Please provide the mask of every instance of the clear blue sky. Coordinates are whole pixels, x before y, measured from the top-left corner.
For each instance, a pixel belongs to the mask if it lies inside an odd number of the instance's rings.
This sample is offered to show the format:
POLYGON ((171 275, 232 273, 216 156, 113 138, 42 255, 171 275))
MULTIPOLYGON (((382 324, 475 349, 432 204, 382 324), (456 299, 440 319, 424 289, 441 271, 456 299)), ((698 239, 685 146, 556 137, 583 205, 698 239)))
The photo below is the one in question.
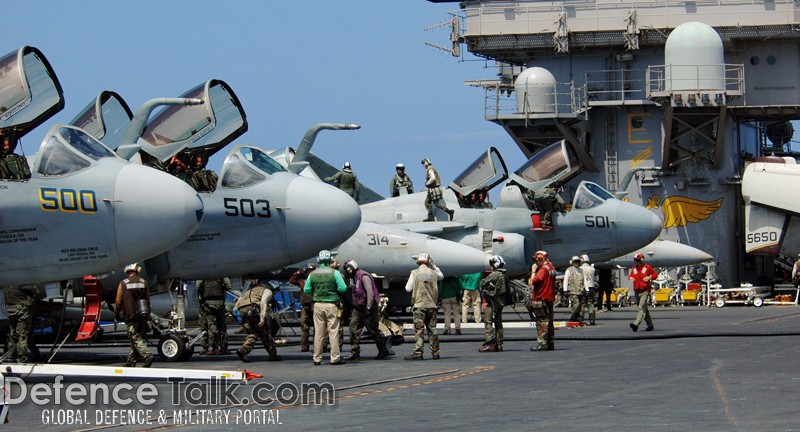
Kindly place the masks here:
MULTIPOLYGON (((318 122, 361 123, 362 130, 321 132, 313 152, 336 166, 350 160, 362 183, 386 195, 394 164, 404 161, 419 190, 424 176, 419 160, 428 156, 448 183, 482 151, 491 146, 498 147, 512 171, 524 163, 524 156, 501 127, 483 119, 483 90, 463 85, 465 80, 495 78, 494 66, 470 56, 463 61, 423 44, 426 40, 444 45, 448 44, 448 30, 423 31, 425 27, 445 21, 458 3, 436 4, 421 0, 276 1, 272 0, 220 1, 193 0, 79 1, 5 0, 3 4, 3 54, 28 44, 41 50, 50 61, 64 88, 66 108, 21 141, 26 155, 36 152, 46 130, 55 123, 69 121, 103 90, 116 91, 135 109, 144 101, 158 97, 175 97, 192 87, 213 78, 226 81, 238 95, 248 116, 249 130, 235 142, 270 149, 296 145, 307 128, 318 122)), ((220 166, 223 156, 216 156, 209 165, 216 170, 220 166)))

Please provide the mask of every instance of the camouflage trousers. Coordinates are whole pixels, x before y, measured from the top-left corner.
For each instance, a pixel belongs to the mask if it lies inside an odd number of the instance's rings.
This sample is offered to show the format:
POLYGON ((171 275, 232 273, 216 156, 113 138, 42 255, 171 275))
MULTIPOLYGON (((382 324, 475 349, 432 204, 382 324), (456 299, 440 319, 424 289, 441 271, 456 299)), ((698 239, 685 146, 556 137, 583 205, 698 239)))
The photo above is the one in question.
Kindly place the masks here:
POLYGON ((583 294, 575 294, 569 293, 569 301, 571 309, 571 313, 569 321, 582 321, 583 313, 586 306, 586 296, 583 294))
POLYGON ((260 340, 268 353, 272 358, 277 354, 276 347, 272 338, 271 327, 271 320, 269 315, 267 315, 265 324, 262 328, 258 325, 260 321, 260 317, 254 313, 253 316, 247 317, 246 310, 239 310, 243 317, 243 326, 247 334, 240 350, 246 354, 250 353, 253 349, 257 340, 260 340))
POLYGON ((595 306, 597 299, 597 291, 592 287, 585 295, 586 303, 583 312, 583 317, 588 313, 590 323, 594 323, 596 319, 596 310, 595 306))
POLYGON ((9 316, 9 337, 8 335, 9 356, 10 360, 16 358, 23 363, 28 363, 30 360, 28 356, 28 342, 32 329, 32 315, 30 309, 26 307, 15 314, 9 316))
POLYGON ((309 344, 310 330, 314 325, 313 320, 313 309, 314 305, 312 301, 312 303, 302 303, 302 307, 301 311, 300 320, 301 335, 300 340, 301 348, 305 350, 309 348, 309 344))
POLYGON ((412 308, 415 333, 415 342, 414 355, 422 355, 424 344, 424 335, 427 330, 428 341, 432 354, 439 354, 439 340, 436 331, 438 308, 412 308))
POLYGON ((380 354, 387 350, 386 345, 387 341, 379 329, 379 321, 380 319, 376 305, 369 315, 366 310, 360 311, 357 309, 352 309, 349 327, 350 333, 350 350, 351 354, 360 354, 360 342, 365 326, 373 338, 380 354))
POLYGON ((537 341, 540 347, 548 349, 554 349, 554 331, 553 318, 554 316, 553 301, 533 301, 531 304, 531 310, 536 319, 537 341))
POLYGON ((448 211, 446 204, 442 198, 441 188, 429 188, 428 191, 425 202, 425 206, 429 215, 433 215, 433 207, 434 205, 444 211, 448 211))
POLYGON ((126 364, 133 365, 139 359, 145 359, 153 355, 151 354, 144 337, 147 327, 147 322, 140 319, 125 321, 127 329, 127 334, 131 343, 131 350, 127 358, 126 364))
POLYGON ((224 349, 228 348, 227 334, 226 313, 224 305, 215 306, 205 305, 201 305, 199 318, 201 331, 205 330, 206 334, 203 338, 203 346, 204 350, 224 349))
POLYGON ((500 298, 486 298, 486 307, 484 311, 485 337, 485 343, 488 344, 492 341, 502 346, 504 335, 502 318, 502 314, 504 305, 504 299, 500 298))

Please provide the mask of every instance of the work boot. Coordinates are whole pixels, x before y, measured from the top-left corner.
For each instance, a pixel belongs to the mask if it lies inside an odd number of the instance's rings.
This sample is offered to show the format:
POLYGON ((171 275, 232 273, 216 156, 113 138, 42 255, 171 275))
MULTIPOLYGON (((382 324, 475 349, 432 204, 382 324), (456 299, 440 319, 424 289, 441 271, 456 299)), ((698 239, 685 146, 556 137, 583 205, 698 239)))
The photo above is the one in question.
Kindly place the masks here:
POLYGON ((250 361, 249 357, 248 357, 247 353, 246 353, 240 349, 236 351, 236 352, 241 361, 246 362, 244 363, 249 363, 250 361))
POLYGON ((426 219, 423 220, 423 222, 426 222, 435 221, 434 217, 432 213, 429 213, 426 219))
POLYGON ((532 352, 539 352, 547 350, 547 348, 540 345, 537 345, 530 348, 531 353, 532 352))
POLYGON ((650 325, 652 326, 647 326, 645 330, 646 331, 652 331, 654 330, 654 326, 650 325))
POLYGON ((215 356, 219 354, 219 352, 215 349, 213 349, 207 352, 206 353, 207 356, 215 356))
POLYGON ((124 367, 134 367, 136 366, 136 362, 131 360, 127 360, 125 364, 124 363, 124 367))
POLYGON ((376 357, 375 356, 375 360, 384 360, 388 357, 389 353, 388 349, 383 351, 380 351, 376 357))
POLYGON ((460 329, 456 329, 456 333, 454 334, 458 335, 462 335, 462 331, 460 329))
POLYGON ((271 362, 276 361, 281 361, 281 357, 279 355, 275 354, 269 354, 269 359, 267 360, 271 362))
POLYGON ((497 345, 494 343, 490 343, 488 344, 484 344, 479 350, 479 352, 496 352, 497 350, 497 345))
POLYGON ((219 355, 230 355, 231 353, 229 349, 225 348, 226 349, 220 349, 219 351, 219 355))
POLYGON ((358 353, 352 353, 347 357, 344 359, 347 361, 353 361, 360 360, 360 354, 358 353))
POLYGON ((335 362, 331 362, 330 365, 342 365, 346 364, 345 360, 341 359, 335 362))
POLYGON ((451 333, 452 332, 448 329, 449 330, 444 330, 443 335, 450 335, 451 333))
POLYGON ((633 332, 637 332, 638 330, 638 326, 632 323, 629 324, 629 325, 633 332))
POLYGON ((502 352, 503 350, 503 345, 502 343, 498 343, 496 344, 497 352, 502 352))
POLYGON ((421 354, 411 353, 413 354, 404 357, 404 360, 410 360, 408 361, 417 360, 423 360, 423 355, 421 354))
POLYGON ((301 346, 301 350, 299 351, 304 352, 309 352, 309 346, 301 346))
POLYGON ((433 360, 439 360, 440 358, 440 354, 438 353, 434 353, 432 356, 433 360))
POLYGON ((202 355, 207 355, 208 351, 208 349, 204 347, 199 354, 202 355))
POLYGON ((145 368, 149 368, 152 364, 154 360, 154 357, 151 353, 144 358, 144 362, 143 367, 145 368))
POLYGON ((445 211, 449 216, 449 220, 452 221, 454 217, 454 210, 450 209, 449 209, 445 211))

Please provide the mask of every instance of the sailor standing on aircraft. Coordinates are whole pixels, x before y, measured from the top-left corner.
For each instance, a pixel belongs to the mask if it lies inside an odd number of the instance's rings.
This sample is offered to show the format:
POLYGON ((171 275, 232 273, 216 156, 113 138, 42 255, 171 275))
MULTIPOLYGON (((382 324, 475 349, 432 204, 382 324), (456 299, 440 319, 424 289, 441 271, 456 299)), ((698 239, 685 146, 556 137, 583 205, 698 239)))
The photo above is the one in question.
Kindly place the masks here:
POLYGON ((137 262, 125 267, 124 271, 128 276, 119 283, 114 306, 114 315, 116 322, 123 318, 127 328, 127 333, 131 343, 131 350, 125 363, 125 367, 134 367, 138 358, 144 359, 144 367, 149 368, 155 358, 148 348, 144 338, 150 317, 151 308, 148 282, 139 276, 140 268, 137 262))
POLYGON ((257 340, 261 340, 269 356, 269 361, 278 361, 282 359, 277 354, 275 343, 272 338, 272 327, 274 323, 272 316, 272 306, 274 295, 279 289, 280 284, 274 280, 269 281, 266 286, 258 283, 258 279, 254 279, 250 286, 235 303, 234 308, 238 311, 247 335, 242 347, 235 352, 243 362, 250 362, 248 355, 253 349, 257 340))
POLYGON ((340 272, 331 267, 332 259, 330 251, 324 249, 318 253, 318 268, 309 274, 304 289, 304 293, 313 295, 314 303, 314 327, 315 331, 313 359, 314 365, 321 365, 323 346, 323 335, 328 334, 330 345, 331 365, 340 365, 345 363, 341 357, 340 340, 340 310, 339 305, 340 295, 346 291, 347 287, 340 272))
POLYGON ((571 308, 571 313, 569 321, 578 322, 582 322, 583 310, 586 305, 586 293, 583 273, 580 267, 581 263, 581 259, 577 256, 573 256, 571 260, 571 265, 566 270, 564 274, 563 287, 564 295, 568 295, 571 308))
POLYGON ((33 317, 33 312, 32 310, 37 292, 36 288, 29 286, 7 286, 4 290, 5 296, 6 310, 9 320, 9 326, 8 343, 9 351, 8 356, 10 360, 17 360, 23 363, 27 363, 31 360, 28 355, 28 351, 29 339, 32 331, 33 317))
POLYGON ((635 333, 638 329, 643 320, 647 323, 646 331, 650 331, 654 330, 653 323, 648 310, 648 299, 652 286, 652 280, 658 276, 657 272, 648 264, 644 264, 644 256, 641 252, 634 254, 634 259, 635 263, 631 271, 628 279, 633 282, 633 287, 638 308, 637 316, 634 322, 629 325, 635 333))
POLYGON ((554 350, 554 328, 553 324, 555 293, 555 282, 556 270, 549 261, 547 252, 543 251, 537 251, 534 255, 535 263, 536 267, 529 281, 529 285, 532 286, 531 301, 531 309, 536 318, 537 338, 538 343, 529 350, 534 351, 554 350))
POLYGON ((449 219, 452 220, 454 215, 454 210, 448 209, 442 197, 441 182, 438 171, 433 167, 430 160, 426 158, 421 161, 421 162, 426 171, 426 179, 425 184, 427 188, 427 194, 425 202, 425 206, 428 212, 428 217, 423 221, 434 221, 433 209, 433 205, 443 210, 449 215, 449 219))
POLYGON ((413 183, 409 176, 405 172, 405 166, 402 162, 396 165, 396 174, 392 178, 390 182, 390 197, 398 197, 404 189, 407 194, 413 194, 413 183))
POLYGON ((433 263, 428 254, 423 252, 418 255, 416 262, 419 267, 412 271, 405 287, 406 291, 412 293, 412 309, 415 332, 415 348, 411 355, 404 357, 405 360, 423 360, 424 334, 427 330, 429 344, 434 361, 440 359, 439 340, 436 331, 438 308, 436 304, 438 297, 438 281, 444 279, 443 272, 433 263))
POLYGON ((345 162, 341 171, 330 177, 324 179, 325 182, 335 184, 338 188, 351 196, 354 200, 358 201, 360 188, 357 176, 352 170, 351 164, 349 162, 345 162))
POLYGON ((351 354, 346 360, 351 361, 360 360, 360 343, 364 327, 368 329, 374 340, 379 353, 374 359, 379 360, 387 359, 388 351, 386 344, 386 340, 379 329, 379 324, 378 304, 380 300, 380 296, 376 282, 371 274, 359 268, 357 262, 349 259, 344 265, 344 270, 350 281, 350 287, 352 295, 352 308, 349 326, 351 342, 351 354))
POLYGON ((229 277, 220 279, 204 280, 197 281, 197 292, 200 308, 200 329, 206 331, 203 341, 203 349, 201 354, 210 355, 218 355, 228 354, 225 300, 226 293, 232 289, 229 277))
POLYGON ((14 151, 17 145, 17 139, 9 132, 0 130, 0 139, 2 146, 0 150, 0 179, 26 180, 31 178, 30 168, 25 156, 15 154, 14 151))
POLYGON ((580 267, 584 277, 584 284, 586 292, 586 307, 588 308, 589 320, 589 325, 596 325, 596 310, 595 306, 597 294, 595 286, 595 268, 590 264, 589 256, 585 254, 580 256, 582 263, 580 267))
POLYGON ((489 263, 493 270, 487 277, 481 280, 481 288, 482 296, 486 302, 484 321, 485 325, 485 342, 478 352, 494 352, 503 351, 503 341, 504 335, 502 319, 502 312, 505 305, 505 294, 509 288, 510 290, 508 277, 504 268, 504 261, 501 256, 497 255, 490 258, 489 263))

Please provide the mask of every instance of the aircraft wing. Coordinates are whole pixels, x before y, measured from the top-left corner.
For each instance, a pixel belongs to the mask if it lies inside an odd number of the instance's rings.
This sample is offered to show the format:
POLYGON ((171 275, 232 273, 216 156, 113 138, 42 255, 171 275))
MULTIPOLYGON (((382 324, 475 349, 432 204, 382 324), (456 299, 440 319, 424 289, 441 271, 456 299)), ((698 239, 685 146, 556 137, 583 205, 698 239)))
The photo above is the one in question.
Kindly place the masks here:
POLYGON ((452 221, 450 222, 422 222, 398 224, 392 225, 393 227, 421 234, 440 236, 478 226, 477 223, 473 222, 468 223, 452 221))

